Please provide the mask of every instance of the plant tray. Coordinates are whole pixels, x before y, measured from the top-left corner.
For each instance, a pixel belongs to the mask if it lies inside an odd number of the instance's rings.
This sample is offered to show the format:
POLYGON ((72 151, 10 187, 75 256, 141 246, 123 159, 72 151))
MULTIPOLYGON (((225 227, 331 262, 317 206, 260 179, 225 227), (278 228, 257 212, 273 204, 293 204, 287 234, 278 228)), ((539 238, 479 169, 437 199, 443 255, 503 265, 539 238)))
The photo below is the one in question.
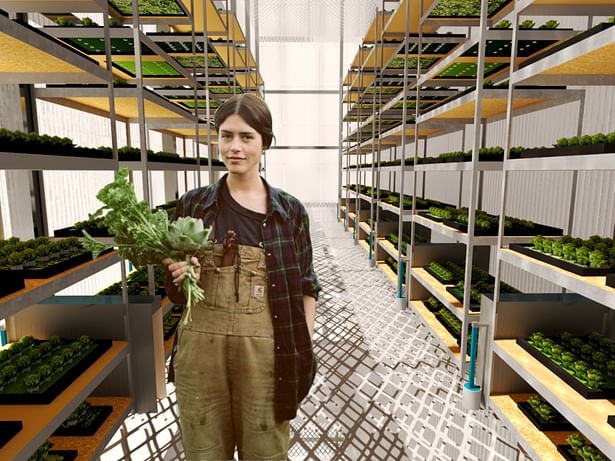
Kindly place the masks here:
POLYGON ((73 461, 77 458, 78 454, 78 450, 50 450, 48 453, 47 457, 45 457, 45 459, 49 459, 47 458, 53 456, 60 457, 64 461, 73 461))
POLYGON ((76 426, 68 428, 59 427, 51 436, 93 436, 98 430, 113 411, 113 406, 107 405, 102 406, 91 406, 90 411, 97 411, 97 416, 92 422, 90 426, 76 426))
POLYGON ((558 445, 556 446, 558 451, 566 461, 581 461, 576 456, 570 445, 566 444, 564 445, 558 445))
MULTIPOLYGON (((507 236, 531 236, 535 235, 552 236, 561 236, 563 233, 563 229, 553 227, 539 224, 535 224, 534 228, 530 230, 523 228, 519 228, 505 229, 504 234, 507 236)), ((493 227, 488 229, 476 228, 475 226, 474 233, 475 236, 496 236, 498 231, 497 227, 493 227)), ((466 234, 467 232, 467 225, 459 223, 455 221, 446 219, 442 222, 446 225, 466 234)))
POLYGON ((611 399, 615 398, 615 385, 611 384, 612 387, 590 389, 560 366, 531 345, 523 336, 516 339, 517 344, 529 353, 540 362, 548 369, 554 373, 573 389, 587 399, 611 399))
MULTIPOLYGON (((534 250, 530 248, 531 244, 510 244, 509 248, 514 251, 518 252, 568 271, 581 276, 601 276, 606 275, 614 270, 609 268, 603 269, 580 266, 569 261, 564 260, 557 257, 534 250)), ((615 274, 612 274, 612 279, 615 278, 615 274)))
POLYGON ((602 23, 574 36, 569 39, 559 43, 543 52, 536 55, 525 61, 519 65, 519 70, 533 63, 543 59, 559 51, 583 40, 593 35, 609 28, 613 26, 613 23, 602 23))
POLYGON ((572 431, 576 430, 574 426, 567 421, 562 422, 546 423, 540 420, 534 413, 531 406, 528 402, 518 402, 517 405, 519 409, 539 430, 543 432, 548 431, 572 431))
MULTIPOLYGON (((73 237, 71 236, 79 237, 83 237, 82 229, 77 229, 72 226, 54 230, 54 237, 73 237)), ((113 237, 109 233, 107 229, 94 228, 93 230, 86 229, 92 237, 113 237)))
POLYGON ((0 405, 39 404, 47 404, 51 402, 60 394, 77 378, 94 363, 112 346, 112 340, 94 340, 95 347, 90 352, 75 363, 61 375, 56 377, 54 381, 48 385, 48 387, 41 392, 37 393, 35 392, 31 393, 25 392, 16 393, 0 391, 0 405))
POLYGON ((24 279, 45 279, 91 260, 91 253, 87 252, 82 252, 84 253, 77 254, 67 259, 56 262, 41 268, 29 268, 21 270, 24 279))
POLYGON ((443 218, 437 217, 432 215, 427 212, 423 211, 419 211, 418 214, 423 217, 430 220, 436 222, 441 223, 445 220, 443 218))
POLYGON ((0 421, 0 448, 2 447, 19 432, 23 429, 22 421, 0 421))
POLYGON ((615 153, 615 143, 600 143, 598 144, 591 144, 572 146, 547 148, 545 147, 541 148, 529 149, 519 153, 511 154, 511 159, 539 158, 548 157, 578 155, 604 154, 611 153, 615 153))
POLYGON ((610 287, 615 288, 615 273, 610 273, 612 274, 607 274, 606 279, 606 285, 610 287))
POLYGON ((2 282, 0 285, 0 297, 2 297, 25 288, 24 279, 23 275, 19 271, 7 270, 0 270, 0 275, 2 282))
POLYGON ((615 415, 609 415, 607 419, 608 424, 612 426, 613 427, 615 427, 615 415))
POLYGON ((181 313, 178 315, 174 313, 171 317, 174 321, 169 331, 165 334, 164 335, 164 341, 166 341, 170 339, 175 333, 182 317, 181 313))
POLYGON ((428 266, 424 266, 425 271, 427 272, 439 281, 441 284, 446 285, 452 285, 456 284, 459 280, 458 278, 453 277, 453 279, 448 280, 441 278, 441 276, 434 271, 428 266))
POLYGON ((435 318, 440 322, 440 323, 455 339, 458 345, 460 344, 461 338, 460 334, 454 331, 454 329, 444 321, 441 319, 441 315, 438 313, 434 313, 435 318))
MULTIPOLYGON (((450 286, 446 287, 447 291, 452 294, 455 298, 463 304, 463 293, 460 289, 455 286, 451 287, 450 286)), ((480 304, 474 303, 471 302, 469 308, 470 312, 480 312, 480 304)))
POLYGON ((445 307, 442 305, 438 306, 435 308, 434 308, 426 301, 422 301, 422 303, 427 310, 435 314, 438 311, 443 307, 445 307))

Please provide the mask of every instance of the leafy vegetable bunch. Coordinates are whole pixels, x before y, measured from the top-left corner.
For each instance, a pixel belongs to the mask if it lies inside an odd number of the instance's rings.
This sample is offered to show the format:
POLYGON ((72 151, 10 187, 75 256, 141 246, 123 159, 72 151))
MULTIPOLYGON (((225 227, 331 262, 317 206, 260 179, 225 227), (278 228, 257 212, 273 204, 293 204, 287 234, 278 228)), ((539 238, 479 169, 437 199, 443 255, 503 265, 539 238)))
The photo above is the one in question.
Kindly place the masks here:
POLYGON ((114 239, 113 246, 96 241, 84 230, 84 246, 96 258, 101 252, 116 245, 120 254, 137 266, 152 264, 161 264, 163 259, 168 257, 177 260, 185 260, 188 265, 188 270, 180 288, 187 301, 185 323, 191 320, 191 307, 204 299, 204 293, 195 274, 190 258, 198 251, 210 247, 209 235, 212 228, 204 229, 202 221, 191 217, 183 217, 170 223, 167 214, 163 209, 152 212, 145 201, 137 201, 133 186, 128 180, 128 169, 122 168, 118 172, 114 181, 99 191, 96 197, 105 204, 93 216, 102 216, 105 210, 104 221, 114 239))

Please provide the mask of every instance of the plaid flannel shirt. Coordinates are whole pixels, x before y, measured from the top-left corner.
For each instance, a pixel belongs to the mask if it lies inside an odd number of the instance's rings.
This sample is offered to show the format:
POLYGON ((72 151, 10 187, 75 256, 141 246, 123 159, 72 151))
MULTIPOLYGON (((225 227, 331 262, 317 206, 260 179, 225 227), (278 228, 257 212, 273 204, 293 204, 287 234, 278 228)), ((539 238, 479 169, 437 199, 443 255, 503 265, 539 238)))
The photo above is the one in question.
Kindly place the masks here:
MULTIPOLYGON (((316 363, 304 313, 303 296, 308 295, 316 299, 321 288, 313 267, 308 215, 303 205, 291 195, 269 185, 263 178, 268 194, 268 210, 262 228, 262 239, 267 258, 267 268, 269 287, 269 302, 274 332, 275 374, 275 418, 280 421, 294 418, 299 404, 309 390, 316 372, 316 363)), ((213 224, 218 210, 217 205, 221 185, 226 179, 226 175, 217 183, 189 191, 179 199, 172 221, 185 215, 203 219, 205 228, 213 224)))

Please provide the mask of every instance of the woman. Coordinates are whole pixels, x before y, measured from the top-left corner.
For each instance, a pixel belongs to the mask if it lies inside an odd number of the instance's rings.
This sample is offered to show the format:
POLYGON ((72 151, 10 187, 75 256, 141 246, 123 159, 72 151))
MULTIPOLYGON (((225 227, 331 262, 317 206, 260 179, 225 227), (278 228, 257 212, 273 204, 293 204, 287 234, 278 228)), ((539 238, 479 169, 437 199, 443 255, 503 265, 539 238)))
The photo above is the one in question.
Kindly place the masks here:
MULTIPOLYGON (((263 150, 269 148, 273 137, 271 113, 263 100, 249 93, 231 96, 215 113, 219 152, 229 172, 215 184, 189 191, 178 202, 173 220, 187 215, 203 219, 205 227, 213 225, 214 249, 200 252, 192 261, 205 292, 205 300, 192 308, 192 321, 179 327, 177 349, 172 362, 185 452, 187 460, 232 459, 236 447, 241 459, 286 459, 289 439, 289 420, 295 417, 297 408, 312 384, 316 366, 311 339, 314 323, 316 301, 320 286, 313 268, 308 216, 302 204, 290 194, 269 185, 258 173, 263 150)), ((185 276, 188 264, 165 259, 166 283, 170 299, 177 304, 186 303, 177 288, 185 276)))

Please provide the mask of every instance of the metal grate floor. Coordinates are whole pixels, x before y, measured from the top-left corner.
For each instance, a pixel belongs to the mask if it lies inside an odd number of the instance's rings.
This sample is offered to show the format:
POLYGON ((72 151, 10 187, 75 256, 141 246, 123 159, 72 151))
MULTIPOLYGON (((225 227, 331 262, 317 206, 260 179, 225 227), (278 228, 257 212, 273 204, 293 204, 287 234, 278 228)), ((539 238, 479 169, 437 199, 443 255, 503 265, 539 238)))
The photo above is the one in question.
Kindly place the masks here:
MULTIPOLYGON (((319 363, 319 372, 310 394, 304 402, 297 417, 291 424, 290 460, 368 460, 450 461, 470 460, 485 461, 530 460, 518 447, 513 435, 489 409, 470 412, 461 408, 461 387, 458 380, 459 370, 414 312, 399 310, 393 285, 380 269, 370 267, 364 248, 354 245, 352 237, 337 220, 335 206, 308 206, 311 217, 315 267, 323 288, 318 304, 314 342, 319 363)), ((159 402, 157 414, 130 416, 115 435, 101 457, 101 461, 183 460, 174 390, 170 384, 167 397, 159 402)))

